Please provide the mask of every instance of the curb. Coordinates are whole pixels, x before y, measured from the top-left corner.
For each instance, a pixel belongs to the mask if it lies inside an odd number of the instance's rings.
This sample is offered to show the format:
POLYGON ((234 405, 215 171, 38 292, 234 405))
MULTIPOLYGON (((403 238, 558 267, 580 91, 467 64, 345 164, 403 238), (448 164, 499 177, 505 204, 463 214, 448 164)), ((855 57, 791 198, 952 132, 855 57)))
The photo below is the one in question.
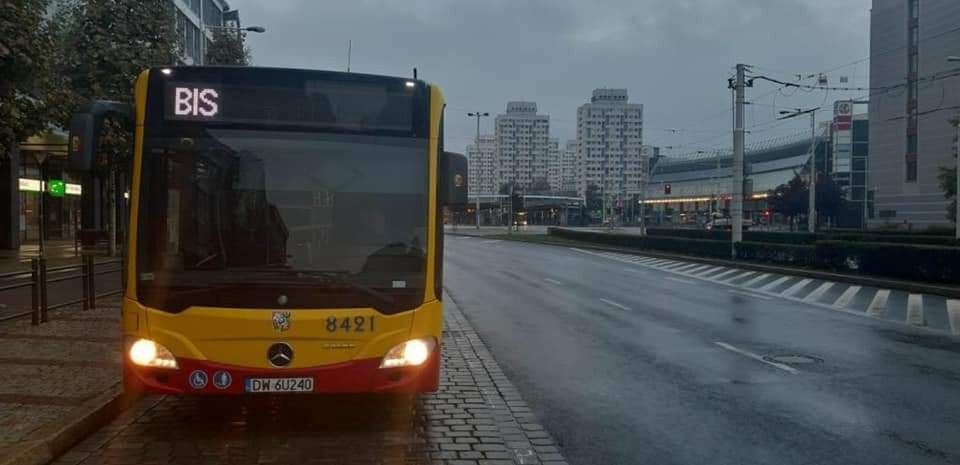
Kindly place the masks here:
POLYGON ((99 429, 128 408, 137 400, 138 396, 124 394, 121 384, 116 383, 106 390, 79 405, 68 413, 67 417, 56 423, 45 426, 37 430, 33 435, 39 438, 13 446, 11 453, 5 457, 0 457, 0 465, 46 465, 64 453, 81 440, 99 429))
POLYGON ((570 244, 561 244, 535 240, 530 242, 545 245, 568 247, 579 247, 587 249, 680 260, 692 262, 723 266, 747 270, 798 276, 810 278, 883 288, 900 290, 915 293, 921 293, 937 295, 960 300, 960 288, 940 286, 920 283, 886 279, 863 275, 855 275, 814 270, 753 263, 744 261, 737 261, 695 256, 666 253, 656 251, 605 246, 581 241, 574 241, 570 244))

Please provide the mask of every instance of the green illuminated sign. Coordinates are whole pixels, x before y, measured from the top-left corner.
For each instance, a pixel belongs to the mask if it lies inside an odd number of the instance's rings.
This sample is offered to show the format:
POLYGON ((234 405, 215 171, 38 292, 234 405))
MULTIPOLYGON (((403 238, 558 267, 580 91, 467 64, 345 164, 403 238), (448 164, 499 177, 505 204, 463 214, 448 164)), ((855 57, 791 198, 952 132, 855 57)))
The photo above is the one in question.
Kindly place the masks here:
POLYGON ((66 190, 66 183, 62 180, 49 180, 47 184, 49 194, 53 197, 64 197, 66 190))

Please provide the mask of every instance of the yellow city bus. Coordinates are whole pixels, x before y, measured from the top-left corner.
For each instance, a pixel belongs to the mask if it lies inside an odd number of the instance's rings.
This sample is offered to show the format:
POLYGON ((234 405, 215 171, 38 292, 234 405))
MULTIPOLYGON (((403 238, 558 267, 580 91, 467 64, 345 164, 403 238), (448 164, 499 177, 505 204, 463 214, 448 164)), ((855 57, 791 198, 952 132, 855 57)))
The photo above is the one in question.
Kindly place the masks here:
POLYGON ((414 79, 334 72, 245 67, 171 67, 146 70, 136 79, 132 109, 114 102, 94 101, 72 117, 69 166, 82 171, 98 166, 97 147, 104 118, 128 119, 134 130, 122 319, 124 342, 124 382, 127 389, 166 394, 201 394, 377 392, 430 392, 438 389, 442 324, 443 206, 466 203, 466 158, 443 150, 443 98, 439 87, 414 79))

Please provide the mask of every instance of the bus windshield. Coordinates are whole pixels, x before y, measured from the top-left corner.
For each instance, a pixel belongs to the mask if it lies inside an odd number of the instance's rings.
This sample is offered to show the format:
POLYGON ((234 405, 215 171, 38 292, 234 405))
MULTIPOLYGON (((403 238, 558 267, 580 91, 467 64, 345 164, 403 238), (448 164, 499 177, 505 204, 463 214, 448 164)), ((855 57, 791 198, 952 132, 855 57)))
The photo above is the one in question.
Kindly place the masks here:
POLYGON ((406 311, 422 303, 426 254, 428 191, 427 139, 420 138, 207 128, 189 133, 192 137, 157 134, 147 137, 144 152, 139 210, 137 282, 140 301, 151 307, 174 312, 193 306, 244 308, 322 308, 373 307, 385 312, 406 311))

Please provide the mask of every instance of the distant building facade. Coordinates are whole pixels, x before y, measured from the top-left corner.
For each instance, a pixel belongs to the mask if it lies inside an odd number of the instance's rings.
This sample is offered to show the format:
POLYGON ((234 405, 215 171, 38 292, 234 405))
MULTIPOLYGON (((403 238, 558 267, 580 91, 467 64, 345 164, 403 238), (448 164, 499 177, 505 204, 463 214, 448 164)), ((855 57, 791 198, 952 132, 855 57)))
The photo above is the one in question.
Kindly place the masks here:
POLYGON ((867 201, 868 183, 867 172, 869 149, 869 119, 867 113, 857 113, 858 102, 847 100, 835 101, 833 120, 830 133, 832 148, 831 166, 824 170, 843 189, 850 213, 842 226, 849 227, 863 227, 871 211, 867 201))
POLYGON ((580 194, 585 193, 588 185, 595 185, 608 195, 633 194, 640 192, 642 177, 646 171, 646 161, 643 155, 643 105, 628 102, 627 89, 597 89, 593 91, 590 103, 582 105, 577 109, 577 172, 578 184, 577 189, 580 194))
POLYGON ((549 178, 548 163, 550 152, 549 127, 549 115, 537 114, 537 106, 535 102, 514 101, 507 104, 506 112, 495 117, 495 139, 499 184, 511 182, 524 189, 530 189, 538 181, 546 182, 549 178))
POLYGON ((480 135, 479 144, 475 143, 467 146, 468 168, 468 195, 473 196, 477 194, 486 195, 498 193, 498 173, 495 154, 496 138, 492 135, 480 135))
POLYGON ((947 203, 938 183, 939 169, 955 165, 952 146, 956 130, 949 120, 957 117, 960 104, 960 76, 953 75, 958 65, 947 61, 947 56, 960 55, 960 3, 955 0, 872 0, 870 42, 870 87, 875 90, 871 92, 869 106, 869 132, 868 195, 875 200, 875 216, 869 219, 870 225, 897 224, 915 228, 922 228, 949 223, 946 210, 947 203))
POLYGON ((223 0, 170 0, 175 9, 175 23, 177 35, 183 46, 183 60, 186 65, 203 65, 205 52, 212 41, 213 35, 211 28, 231 27, 236 28, 240 27, 239 13, 235 10, 230 10, 229 4, 223 0))
POLYGON ((550 138, 549 141, 547 161, 547 181, 550 186, 550 190, 554 192, 558 192, 561 186, 562 170, 562 166, 561 153, 559 145, 559 140, 554 138, 550 138))
POLYGON ((577 158, 577 140, 568 140, 560 153, 560 180, 559 191, 568 193, 577 191, 578 187, 577 158))

